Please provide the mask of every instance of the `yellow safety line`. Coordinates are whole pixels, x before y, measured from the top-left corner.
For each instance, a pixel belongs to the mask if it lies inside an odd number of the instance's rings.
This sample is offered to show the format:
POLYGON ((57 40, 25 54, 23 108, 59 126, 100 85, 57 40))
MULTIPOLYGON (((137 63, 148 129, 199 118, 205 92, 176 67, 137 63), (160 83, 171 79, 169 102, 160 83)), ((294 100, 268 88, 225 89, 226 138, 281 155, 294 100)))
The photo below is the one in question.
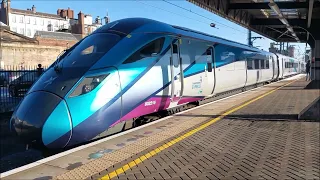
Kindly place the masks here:
POLYGON ((226 116, 250 104, 274 92, 281 88, 299 80, 300 79, 297 79, 277 88, 270 91, 245 103, 228 111, 224 113, 218 117, 213 119, 197 128, 192 130, 177 138, 166 143, 159 147, 158 147, 151 151, 128 163, 116 170, 100 178, 100 180, 105 180, 113 178, 123 173, 127 170, 131 168, 132 168, 138 164, 151 157, 168 148, 178 142, 186 138, 203 129, 218 121, 222 119, 226 116))

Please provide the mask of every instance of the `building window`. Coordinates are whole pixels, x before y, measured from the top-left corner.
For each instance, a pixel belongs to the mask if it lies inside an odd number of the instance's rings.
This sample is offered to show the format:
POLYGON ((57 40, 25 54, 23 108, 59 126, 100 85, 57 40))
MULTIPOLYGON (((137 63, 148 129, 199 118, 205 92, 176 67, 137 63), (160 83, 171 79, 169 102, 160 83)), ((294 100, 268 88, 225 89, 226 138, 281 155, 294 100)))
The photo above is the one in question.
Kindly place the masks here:
POLYGON ((25 22, 23 20, 23 16, 21 16, 19 20, 20 24, 21 23, 25 22))
POLYGON ((26 23, 29 24, 30 24, 30 17, 26 17, 26 23))
POLYGON ((20 34, 23 34, 24 36, 25 31, 24 33, 24 28, 20 28, 20 34))
POLYGON ((12 31, 17 32, 17 28, 16 27, 12 27, 12 31))
POLYGON ((48 27, 48 31, 53 31, 53 29, 52 24, 49 24, 48 27))
POLYGON ((12 22, 15 23, 16 23, 16 16, 14 14, 12 17, 12 22))
POLYGON ((49 19, 48 24, 49 25, 51 25, 51 21, 49 19))
POLYGON ((55 27, 58 27, 58 21, 55 21, 55 27))
POLYGON ((29 29, 27 29, 27 36, 31 36, 31 30, 29 29))
POLYGON ((44 25, 44 20, 43 19, 39 20, 41 21, 41 25, 44 25))
POLYGON ((35 26, 37 23, 37 21, 35 17, 33 23, 35 26))

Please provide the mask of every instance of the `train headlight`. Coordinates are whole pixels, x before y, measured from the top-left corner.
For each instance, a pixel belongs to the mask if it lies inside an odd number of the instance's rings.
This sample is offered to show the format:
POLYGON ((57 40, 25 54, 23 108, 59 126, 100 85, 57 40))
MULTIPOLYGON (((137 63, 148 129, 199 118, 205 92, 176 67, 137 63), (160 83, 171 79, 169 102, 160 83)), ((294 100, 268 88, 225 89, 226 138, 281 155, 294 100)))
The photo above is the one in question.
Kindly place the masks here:
POLYGON ((89 93, 90 92, 96 88, 109 74, 102 74, 104 75, 89 76, 84 78, 81 83, 77 86, 71 94, 70 97, 74 97, 89 93))

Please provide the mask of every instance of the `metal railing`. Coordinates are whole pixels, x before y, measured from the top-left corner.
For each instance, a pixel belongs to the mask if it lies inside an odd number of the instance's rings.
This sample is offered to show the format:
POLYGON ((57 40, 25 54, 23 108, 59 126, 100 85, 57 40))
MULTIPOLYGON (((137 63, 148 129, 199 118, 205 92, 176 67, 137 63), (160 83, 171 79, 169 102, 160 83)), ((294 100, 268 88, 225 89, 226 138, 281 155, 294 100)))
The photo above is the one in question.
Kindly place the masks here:
POLYGON ((19 67, 17 66, 7 66, 3 68, 0 68, 0 113, 11 112, 13 111, 23 98, 25 94, 33 84, 40 76, 43 73, 47 67, 44 67, 38 68, 38 66, 19 67))

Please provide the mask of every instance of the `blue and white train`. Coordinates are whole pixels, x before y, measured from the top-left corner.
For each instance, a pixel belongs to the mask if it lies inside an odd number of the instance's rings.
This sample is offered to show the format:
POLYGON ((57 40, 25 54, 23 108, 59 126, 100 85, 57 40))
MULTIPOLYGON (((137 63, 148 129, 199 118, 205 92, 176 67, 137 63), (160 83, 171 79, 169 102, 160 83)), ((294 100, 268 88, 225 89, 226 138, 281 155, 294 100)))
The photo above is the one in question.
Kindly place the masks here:
POLYGON ((271 82, 291 75, 300 73, 305 66, 300 60, 264 51, 258 49, 203 33, 153 20, 142 18, 128 18, 105 25, 80 41, 61 55, 30 89, 13 114, 10 123, 10 129, 27 142, 39 142, 48 148, 61 148, 73 146, 82 143, 119 131, 128 126, 132 126, 132 119, 141 116, 198 101, 228 91, 265 82, 271 82))

